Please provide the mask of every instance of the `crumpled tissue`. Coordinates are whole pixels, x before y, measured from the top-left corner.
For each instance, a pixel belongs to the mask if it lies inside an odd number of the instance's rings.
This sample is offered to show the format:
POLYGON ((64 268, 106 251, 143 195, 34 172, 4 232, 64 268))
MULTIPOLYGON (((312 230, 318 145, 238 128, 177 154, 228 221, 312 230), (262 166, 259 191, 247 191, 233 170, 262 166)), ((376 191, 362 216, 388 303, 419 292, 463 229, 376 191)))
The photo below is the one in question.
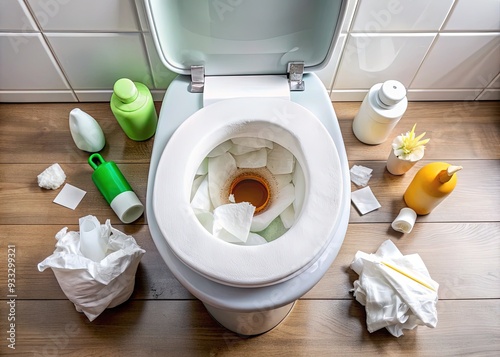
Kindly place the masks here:
POLYGON ((353 292, 356 300, 366 308, 366 318, 367 328, 370 333, 385 327, 391 334, 397 337, 403 335, 403 329, 412 329, 420 325, 424 325, 433 328, 437 326, 437 315, 436 304, 438 300, 438 283, 431 279, 423 261, 418 254, 413 254, 404 256, 391 241, 387 240, 379 248, 375 254, 368 254, 358 250, 350 267, 359 275, 359 280, 355 280, 353 292))
POLYGON ((65 180, 66 176, 60 165, 56 163, 45 169, 45 170, 37 176, 38 185, 42 188, 55 190, 60 187, 65 180))
POLYGON ((112 227, 108 219, 101 227, 102 234, 109 237, 106 255, 101 261, 97 262, 85 257, 80 251, 80 236, 79 232, 69 231, 66 226, 58 232, 55 237, 57 241, 55 252, 37 265, 40 272, 51 267, 61 288, 69 300, 74 303, 76 310, 84 313, 91 322, 100 315, 105 309, 114 307, 128 300, 134 289, 136 269, 145 251, 138 245, 132 236, 126 235, 112 227))
POLYGON ((255 207, 247 202, 242 202, 240 203, 231 203, 222 205, 214 209, 213 215, 214 219, 213 228, 213 235, 228 242, 234 242, 238 243, 247 241, 250 231, 253 215, 255 211, 255 207))

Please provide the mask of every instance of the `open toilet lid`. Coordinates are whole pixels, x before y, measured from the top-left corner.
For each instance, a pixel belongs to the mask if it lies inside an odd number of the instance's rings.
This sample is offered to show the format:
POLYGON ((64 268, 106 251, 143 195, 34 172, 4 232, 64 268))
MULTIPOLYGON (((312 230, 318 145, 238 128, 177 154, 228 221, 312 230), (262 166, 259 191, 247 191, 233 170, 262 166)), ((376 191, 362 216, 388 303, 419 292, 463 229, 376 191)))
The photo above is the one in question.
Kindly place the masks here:
POLYGON ((340 28, 347 0, 220 0, 209 1, 189 0, 144 0, 149 20, 150 28, 160 59, 167 68, 179 74, 189 74, 191 66, 205 66, 205 75, 286 74, 288 62, 297 61, 304 62, 305 72, 318 70, 327 64, 333 50, 340 28))
POLYGON ((166 242, 176 256, 186 265, 203 276, 222 284, 241 287, 255 287, 264 286, 287 280, 308 268, 323 252, 334 235, 343 195, 343 188, 340 160, 333 140, 319 120, 310 112, 300 105, 286 100, 267 98, 238 98, 218 102, 199 110, 180 125, 165 147, 158 165, 153 192, 153 212, 166 242), (256 246, 244 246, 228 243, 211 235, 199 222, 190 204, 192 182, 199 165, 209 152, 217 145, 233 137, 259 137, 276 142, 293 153, 303 168, 306 183, 305 198, 302 209, 294 224, 284 235, 269 243, 256 246))

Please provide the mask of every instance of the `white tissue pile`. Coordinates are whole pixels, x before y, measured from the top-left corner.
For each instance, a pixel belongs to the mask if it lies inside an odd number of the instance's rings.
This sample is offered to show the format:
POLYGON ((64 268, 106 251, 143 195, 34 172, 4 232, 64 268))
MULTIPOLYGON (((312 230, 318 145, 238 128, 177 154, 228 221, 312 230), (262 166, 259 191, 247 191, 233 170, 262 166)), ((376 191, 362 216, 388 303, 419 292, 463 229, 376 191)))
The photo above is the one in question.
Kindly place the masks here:
POLYGON ((365 187, 370 179, 372 175, 372 169, 370 168, 359 165, 353 165, 353 166, 350 170, 350 175, 351 181, 359 187, 365 187))
POLYGON ((368 254, 358 250, 350 267, 359 275, 359 280, 355 280, 353 292, 356 300, 366 308, 366 318, 367 328, 370 333, 385 327, 391 334, 397 337, 403 335, 403 329, 412 329, 420 325, 424 325, 433 328, 437 326, 437 315, 436 304, 438 300, 438 283, 431 279, 423 261, 418 254, 402 255, 392 241, 386 240, 379 248, 375 254, 368 254))
POLYGON ((46 169, 40 174, 37 176, 38 184, 41 188, 50 189, 54 190, 60 187, 64 183, 66 176, 64 172, 57 162, 46 169))
POLYGON ((295 221, 296 213, 300 211, 305 190, 305 182, 302 171, 293 154, 285 148, 269 140, 258 138, 242 137, 225 141, 213 149, 199 166, 192 186, 191 205, 200 223, 214 236, 235 244, 254 245, 263 244, 275 239, 287 231, 295 221), (255 207, 246 202, 235 203, 234 198, 227 194, 230 182, 239 175, 246 172, 264 173, 273 180, 269 183, 274 191, 269 205, 265 210, 254 216, 255 207))
POLYGON ((141 259, 145 252, 136 242, 134 238, 119 231, 111 226, 109 219, 102 226, 94 216, 87 216, 80 219, 80 223, 83 219, 93 219, 99 227, 101 236, 106 242, 106 255, 99 263, 84 256, 80 249, 80 232, 68 231, 67 227, 62 228, 55 236, 57 241, 53 253, 38 264, 38 269, 41 273, 48 268, 51 268, 61 288, 69 300, 74 304, 77 311, 83 312, 91 322, 100 315, 105 309, 114 307, 128 300, 134 290, 136 270, 141 259))

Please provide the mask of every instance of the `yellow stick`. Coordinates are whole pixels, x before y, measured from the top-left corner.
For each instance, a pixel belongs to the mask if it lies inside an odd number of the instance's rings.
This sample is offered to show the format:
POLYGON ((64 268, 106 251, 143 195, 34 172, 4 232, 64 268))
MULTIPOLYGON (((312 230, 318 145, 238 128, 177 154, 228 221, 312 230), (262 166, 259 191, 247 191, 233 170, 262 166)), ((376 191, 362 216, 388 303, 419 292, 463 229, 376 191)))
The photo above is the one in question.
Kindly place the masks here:
POLYGON ((382 264, 399 273, 420 284, 429 289, 433 291, 436 291, 433 287, 424 282, 417 278, 409 274, 394 266, 393 265, 383 261, 381 261, 382 264))

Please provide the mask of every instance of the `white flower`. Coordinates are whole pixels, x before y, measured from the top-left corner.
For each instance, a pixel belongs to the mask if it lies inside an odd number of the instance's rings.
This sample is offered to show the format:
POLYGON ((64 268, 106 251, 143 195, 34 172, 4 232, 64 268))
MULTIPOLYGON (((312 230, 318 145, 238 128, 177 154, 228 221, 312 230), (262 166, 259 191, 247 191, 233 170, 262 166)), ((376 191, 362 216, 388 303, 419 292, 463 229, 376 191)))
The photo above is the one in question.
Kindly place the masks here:
POLYGON ((425 135, 425 132, 417 137, 416 138, 414 132, 416 125, 416 123, 411 130, 405 134, 401 134, 394 139, 392 143, 392 147, 394 151, 395 156, 402 160, 413 161, 417 161, 423 158, 425 147, 425 145, 430 139, 419 140, 425 135))

